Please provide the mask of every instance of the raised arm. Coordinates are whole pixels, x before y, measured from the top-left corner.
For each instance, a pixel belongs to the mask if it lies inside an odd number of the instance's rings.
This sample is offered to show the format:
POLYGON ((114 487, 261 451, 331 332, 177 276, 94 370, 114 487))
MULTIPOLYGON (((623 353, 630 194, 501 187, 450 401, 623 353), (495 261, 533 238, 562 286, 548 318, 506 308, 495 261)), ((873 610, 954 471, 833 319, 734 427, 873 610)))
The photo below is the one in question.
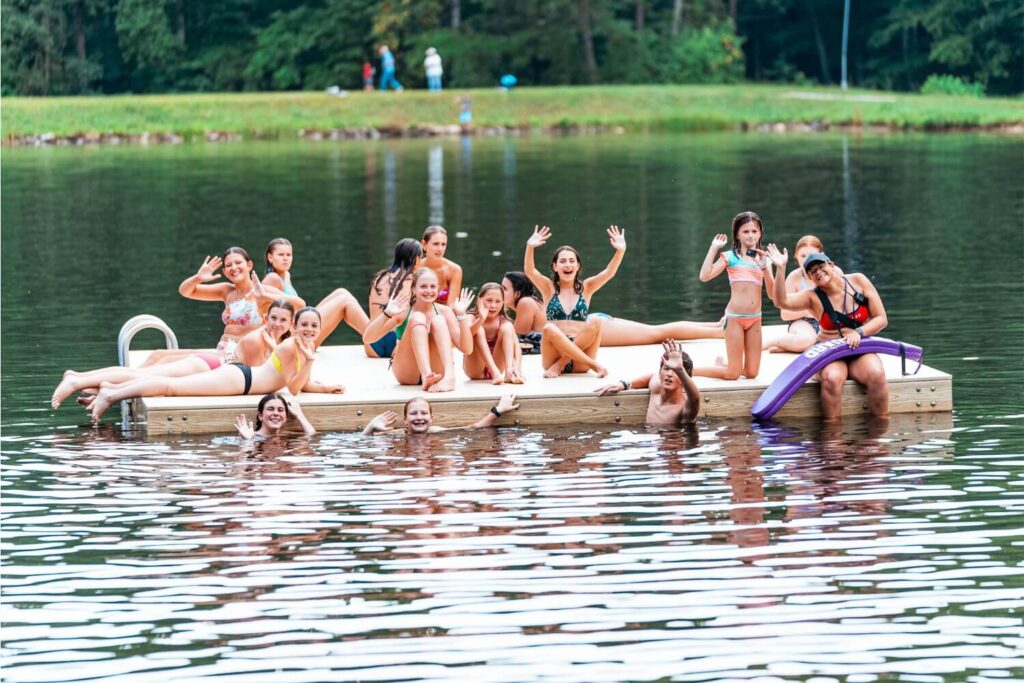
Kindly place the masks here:
POLYGON ((399 288, 384 308, 381 315, 377 316, 371 320, 364 331, 362 338, 365 344, 372 344, 399 326, 404 318, 409 308, 410 293, 399 288))
POLYGON ((551 235, 550 229, 546 226, 539 227, 535 226, 533 234, 527 241, 524 258, 524 272, 546 301, 554 294, 554 287, 550 279, 546 277, 536 268, 534 254, 534 250, 547 242, 551 235))
POLYGON ((812 305, 813 290, 808 290, 797 292, 787 292, 785 278, 785 266, 788 260, 788 248, 780 252, 774 243, 767 246, 767 253, 775 267, 775 275, 772 289, 774 294, 773 301, 778 308, 785 310, 793 310, 798 311, 808 309, 813 310, 812 305))
MULTIPOLYGON (((288 340, 278 348, 284 348, 290 341, 293 348, 291 349, 292 353, 298 354, 298 357, 304 359, 302 363, 301 367, 287 383, 288 390, 293 394, 298 394, 309 381, 311 369, 315 358, 313 347, 305 343, 301 337, 296 336, 288 340)), ((281 362, 286 362, 283 358, 281 362)))
POLYGON ((286 295, 282 290, 275 287, 269 286, 260 281, 254 272, 250 274, 254 292, 258 299, 258 305, 262 308, 268 308, 275 300, 284 300, 291 303, 296 311, 306 306, 303 299, 297 296, 286 295))
POLYGON ((725 270, 726 266, 724 262, 717 258, 722 247, 728 243, 728 236, 725 234, 717 234, 713 239, 699 273, 699 279, 703 282, 709 281, 720 274, 725 270))
POLYGON ((620 230, 617 225, 612 225, 607 230, 611 245, 614 250, 613 256, 607 266, 601 271, 593 276, 586 278, 584 282, 584 297, 589 298, 608 282, 616 273, 624 257, 626 247, 625 230, 620 230))
POLYGON ((298 422, 302 428, 305 435, 310 436, 316 433, 316 430, 303 413, 301 406, 298 400, 293 397, 285 399, 289 411, 298 422))
POLYGON ((223 301, 233 286, 229 283, 205 284, 221 277, 216 272, 222 265, 222 258, 215 256, 207 256, 195 275, 186 278, 179 287, 179 293, 183 296, 194 300, 213 301, 223 301))
POLYGON ((686 371, 683 356, 682 344, 678 341, 670 340, 663 343, 663 351, 662 362, 665 368, 673 372, 679 379, 686 397, 685 406, 680 415, 680 423, 685 425, 694 422, 699 413, 701 402, 701 394, 690 374, 686 371))
POLYGON ((485 416, 473 424, 462 427, 465 429, 471 429, 487 427, 491 426, 500 416, 508 412, 516 410, 520 407, 515 402, 515 394, 507 394, 502 396, 497 405, 491 409, 485 416))
POLYGON ((459 297, 453 305, 451 311, 440 307, 441 315, 446 316, 454 346, 467 355, 473 354, 474 335, 471 330, 472 320, 467 311, 474 297, 473 291, 465 287, 461 292, 459 297))
POLYGON ((386 411, 370 420, 361 434, 368 436, 393 431, 395 431, 394 426, 398 420, 398 415, 392 411, 386 411))

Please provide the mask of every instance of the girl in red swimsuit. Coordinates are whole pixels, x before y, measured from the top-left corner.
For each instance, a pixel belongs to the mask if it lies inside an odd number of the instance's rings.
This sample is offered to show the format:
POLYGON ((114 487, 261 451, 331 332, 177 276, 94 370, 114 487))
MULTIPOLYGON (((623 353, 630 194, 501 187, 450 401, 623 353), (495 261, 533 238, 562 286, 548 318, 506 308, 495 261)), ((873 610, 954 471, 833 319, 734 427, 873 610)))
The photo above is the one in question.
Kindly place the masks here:
MULTIPOLYGON (((823 341, 842 337, 851 348, 857 348, 862 338, 877 334, 887 326, 886 311, 877 290, 867 277, 859 273, 842 275, 828 257, 821 253, 812 253, 804 260, 803 269, 814 288, 798 292, 786 292, 784 270, 788 257, 788 250, 781 252, 772 243, 766 251, 777 267, 775 277, 775 303, 782 310, 811 310, 819 322, 821 329, 817 340, 823 341)), ((871 353, 858 356, 850 356, 831 363, 820 372, 822 414, 827 419, 836 419, 841 415, 842 389, 848 377, 867 387, 868 411, 877 416, 887 416, 889 399, 887 378, 882 363, 877 354, 871 353)))

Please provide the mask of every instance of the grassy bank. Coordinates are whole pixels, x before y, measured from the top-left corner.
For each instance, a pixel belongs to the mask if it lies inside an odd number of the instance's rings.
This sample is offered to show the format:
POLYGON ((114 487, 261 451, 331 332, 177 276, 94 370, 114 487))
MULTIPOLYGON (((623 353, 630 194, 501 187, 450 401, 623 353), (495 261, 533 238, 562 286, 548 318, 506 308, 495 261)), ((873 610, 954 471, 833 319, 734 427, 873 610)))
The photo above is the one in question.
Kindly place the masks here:
POLYGON ((705 86, 658 86, 528 87, 508 93, 495 90, 450 90, 436 96, 419 90, 388 94, 353 92, 344 98, 316 92, 41 98, 3 98, 2 105, 3 137, 8 140, 47 134, 62 137, 86 133, 149 134, 176 134, 188 138, 216 131, 250 137, 295 136, 299 131, 366 128, 399 132, 418 126, 446 126, 458 123, 458 96, 471 96, 474 126, 514 127, 609 126, 635 130, 717 130, 780 123, 815 123, 921 129, 1006 127, 1024 125, 1024 100, 1012 99, 929 96, 831 88, 753 85, 705 86))

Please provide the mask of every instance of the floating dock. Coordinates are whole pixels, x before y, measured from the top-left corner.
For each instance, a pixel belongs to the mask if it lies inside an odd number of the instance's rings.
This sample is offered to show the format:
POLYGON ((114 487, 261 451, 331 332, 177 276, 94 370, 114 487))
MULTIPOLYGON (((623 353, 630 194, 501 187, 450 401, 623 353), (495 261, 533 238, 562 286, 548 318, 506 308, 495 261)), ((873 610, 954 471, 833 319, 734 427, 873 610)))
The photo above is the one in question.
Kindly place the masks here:
MULTIPOLYGON (((557 425, 643 425, 648 401, 648 390, 630 390, 602 398, 593 389, 620 379, 628 380, 657 371, 662 350, 660 345, 602 348, 599 357, 610 372, 604 380, 591 373, 544 379, 539 355, 523 356, 524 385, 494 385, 487 381, 470 381, 463 375, 461 354, 456 351, 457 381, 454 392, 426 394, 418 387, 398 385, 388 367, 389 360, 367 358, 361 346, 321 347, 312 375, 323 382, 340 383, 347 387, 344 394, 302 394, 300 398, 305 414, 319 431, 360 430, 376 415, 389 409, 401 413, 405 401, 416 396, 430 396, 436 423, 447 427, 473 423, 485 414, 503 393, 515 392, 521 409, 499 419, 497 424, 532 426, 557 425)), ((235 418, 243 412, 252 416, 260 396, 236 396, 228 397, 152 397, 133 401, 126 425, 146 430, 149 437, 204 433, 232 432, 235 418)), ((729 381, 700 377, 694 378, 702 393, 701 417, 748 417, 755 399, 797 355, 764 353, 758 378, 729 381)), ((890 413, 948 412, 952 410, 952 376, 923 364, 917 374, 903 376, 899 357, 881 355, 890 384, 890 413)), ((818 382, 811 380, 797 391, 774 419, 820 416, 818 382)), ((696 366, 708 366, 725 353, 724 340, 703 340, 684 343, 696 366)), ((864 413, 867 407, 863 388, 849 380, 843 391, 843 415, 864 413)), ((128 360, 132 366, 142 363, 149 351, 132 351, 128 360)), ((785 329, 776 325, 764 329, 765 337, 776 336, 785 329)))

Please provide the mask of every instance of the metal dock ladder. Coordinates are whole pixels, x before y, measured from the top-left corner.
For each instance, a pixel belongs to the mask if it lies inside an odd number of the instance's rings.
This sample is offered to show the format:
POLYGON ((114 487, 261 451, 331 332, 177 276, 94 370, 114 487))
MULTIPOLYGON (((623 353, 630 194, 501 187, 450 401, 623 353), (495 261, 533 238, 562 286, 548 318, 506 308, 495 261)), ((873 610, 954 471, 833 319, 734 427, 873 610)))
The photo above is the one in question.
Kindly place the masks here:
MULTIPOLYGON (((140 332, 149 329, 158 329, 164 334, 167 349, 179 349, 178 342, 175 334, 165 322, 155 316, 147 314, 142 314, 133 317, 124 323, 118 335, 118 363, 123 367, 128 367, 129 357, 129 350, 132 339, 140 332)), ((140 413, 141 399, 133 399, 121 401, 122 419, 122 430, 130 430, 137 422, 137 417, 140 413)))

